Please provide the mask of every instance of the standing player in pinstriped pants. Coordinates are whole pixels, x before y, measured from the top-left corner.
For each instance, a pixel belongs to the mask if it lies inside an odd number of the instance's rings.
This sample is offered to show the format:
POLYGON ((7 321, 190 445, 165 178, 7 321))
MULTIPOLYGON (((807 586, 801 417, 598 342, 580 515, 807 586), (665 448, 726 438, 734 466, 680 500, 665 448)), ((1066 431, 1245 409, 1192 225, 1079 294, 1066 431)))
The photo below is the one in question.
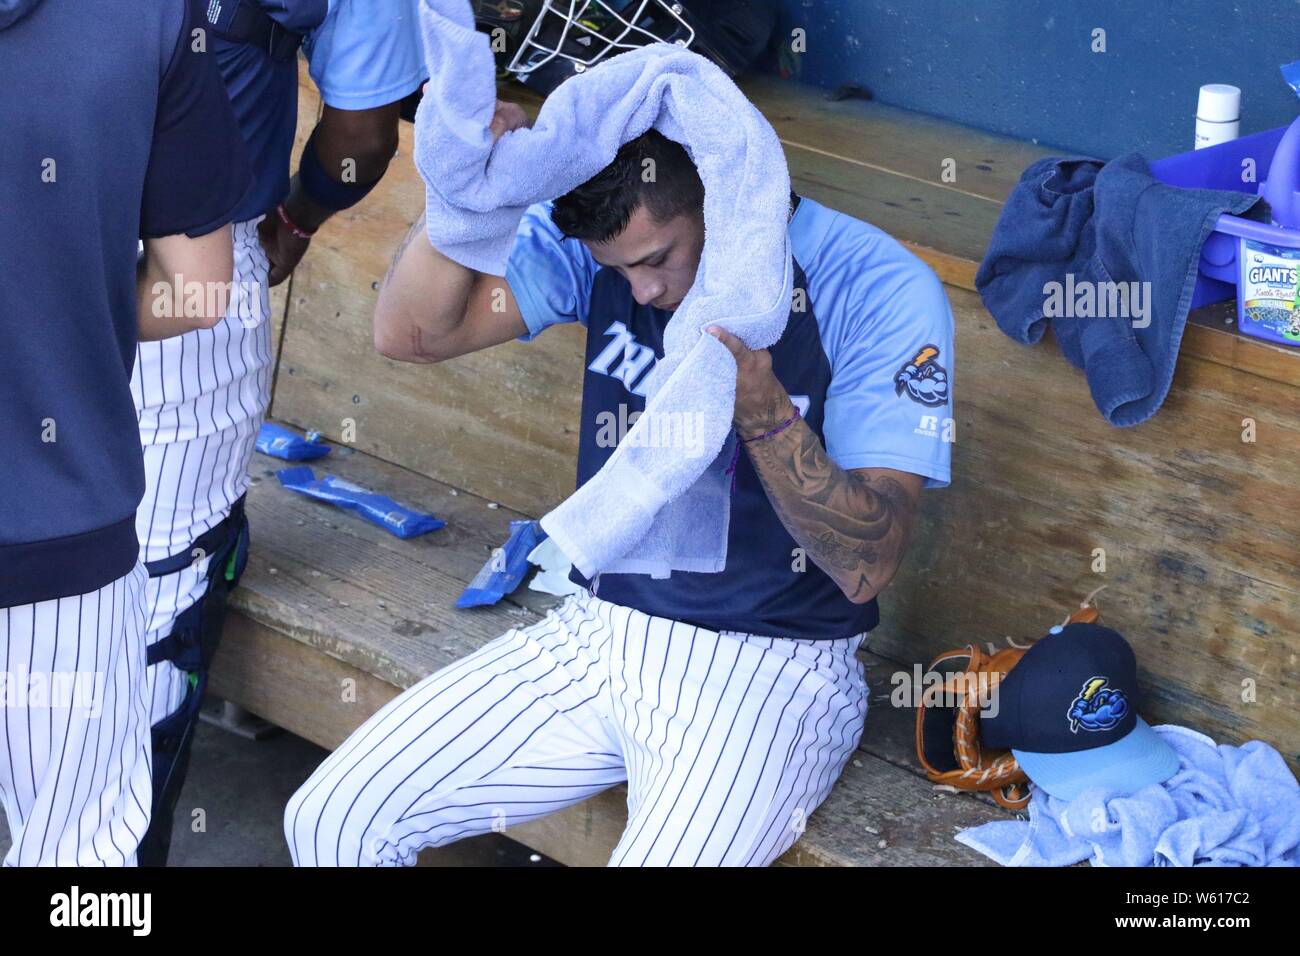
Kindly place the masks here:
POLYGON ((400 101, 426 78, 410 0, 290 0, 241 0, 244 11, 237 31, 221 22, 210 26, 225 85, 253 161, 255 183, 238 208, 233 239, 235 281, 228 311, 218 325, 166 342, 141 344, 132 384, 146 464, 146 494, 136 517, 143 558, 149 569, 146 602, 154 760, 155 821, 140 848, 141 865, 164 865, 210 658, 219 639, 226 593, 237 583, 248 545, 242 507, 252 450, 269 402, 272 371, 268 287, 286 279, 307 249, 311 233, 336 212, 358 203, 383 175, 396 149, 400 101), (287 173, 297 116, 297 46, 301 39, 326 107, 291 181, 287 173))
MULTIPOLYGON (((790 847, 836 780, 863 733, 868 688, 856 652, 878 620, 876 599, 903 559, 921 489, 950 481, 950 444, 928 421, 951 420, 949 381, 954 321, 941 285, 929 269, 881 230, 792 194, 790 229, 797 291, 786 331, 772 349, 751 351, 727 333, 716 333, 737 359, 735 427, 745 450, 736 463, 726 568, 717 574, 675 572, 665 581, 634 574, 570 575, 585 588, 534 625, 513 630, 410 687, 354 732, 295 794, 286 810, 286 834, 295 863, 308 865, 410 864, 419 850, 544 816, 627 780, 629 821, 610 859, 611 865, 766 865, 790 847)), ((588 326, 577 483, 596 473, 618 442, 610 427, 645 408, 639 386, 663 352, 663 330, 695 279, 703 243, 703 187, 685 149, 652 131, 625 145, 608 168, 570 194, 527 211, 503 278, 473 273, 431 248, 421 219, 413 226, 381 291, 375 317, 377 345, 389 357, 430 364, 576 320, 588 326)), ((492 127, 497 135, 524 122, 517 109, 502 103, 492 127)))
POLYGON ((129 385, 137 339, 155 339, 209 326, 221 317, 204 296, 180 312, 167 309, 174 283, 223 288, 231 277, 229 221, 249 179, 248 161, 214 62, 190 44, 192 21, 186 4, 166 0, 0 0, 0 112, 6 127, 0 157, 0 210, 13 227, 0 231, 0 548, 0 790, 12 842, 4 865, 131 865, 151 812, 149 727, 145 677, 144 580, 133 518, 144 486, 129 385), (144 235, 144 255, 136 261, 137 240, 144 235))

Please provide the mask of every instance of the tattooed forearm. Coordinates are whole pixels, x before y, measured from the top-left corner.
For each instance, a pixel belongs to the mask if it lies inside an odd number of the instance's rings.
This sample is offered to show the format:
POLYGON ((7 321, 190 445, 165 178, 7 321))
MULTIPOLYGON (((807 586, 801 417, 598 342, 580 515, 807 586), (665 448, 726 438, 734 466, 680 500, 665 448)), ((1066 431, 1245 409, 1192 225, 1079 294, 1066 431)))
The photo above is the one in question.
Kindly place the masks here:
POLYGON ((836 582, 850 600, 862 604, 876 595, 889 581, 902 558, 911 531, 916 495, 892 476, 840 469, 829 457, 817 436, 801 418, 776 435, 744 445, 777 514, 794 539, 821 569, 836 582))

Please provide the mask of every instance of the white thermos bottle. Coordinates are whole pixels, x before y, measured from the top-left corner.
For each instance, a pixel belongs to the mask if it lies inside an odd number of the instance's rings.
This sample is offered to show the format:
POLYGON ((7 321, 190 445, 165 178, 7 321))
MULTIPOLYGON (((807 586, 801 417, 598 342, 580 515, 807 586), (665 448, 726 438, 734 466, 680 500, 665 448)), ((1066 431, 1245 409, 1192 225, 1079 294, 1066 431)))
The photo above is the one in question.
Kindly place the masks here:
POLYGON ((1200 149, 1236 139, 1239 134, 1241 89, 1227 84, 1206 84, 1200 88, 1196 118, 1194 149, 1200 149))

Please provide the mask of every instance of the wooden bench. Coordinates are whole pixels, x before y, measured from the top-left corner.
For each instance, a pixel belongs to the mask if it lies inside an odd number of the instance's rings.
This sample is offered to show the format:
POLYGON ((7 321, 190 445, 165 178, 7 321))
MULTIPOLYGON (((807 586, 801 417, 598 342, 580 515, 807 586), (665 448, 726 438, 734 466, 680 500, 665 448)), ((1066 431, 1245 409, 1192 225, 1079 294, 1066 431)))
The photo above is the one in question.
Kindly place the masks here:
MULTIPOLYGON (((1300 356, 1238 335, 1211 309, 1190 328, 1167 406, 1147 425, 1122 431, 1108 427, 1092 407, 1084 382, 1047 343, 1026 350, 1003 337, 972 291, 974 270, 1007 191, 1040 149, 873 103, 829 103, 815 91, 762 76, 744 84, 784 141, 796 190, 886 228, 925 258, 946 282, 957 321, 956 440, 952 488, 928 494, 908 565, 882 598, 882 625, 868 639, 872 700, 861 748, 783 863, 822 865, 982 864, 988 861, 952 840, 957 829, 1008 816, 987 799, 936 791, 919 773, 911 755, 912 710, 889 706, 890 675, 955 644, 1037 636, 1096 586, 1106 621, 1126 633, 1139 654, 1150 719, 1189 724, 1226 742, 1267 739, 1297 767, 1300 713, 1297 685, 1300 511, 1294 505, 1300 474, 1300 356), (1244 418, 1257 421, 1258 442, 1239 441, 1244 418), (1095 573, 1096 549, 1105 549, 1105 573, 1095 573), (944 182, 945 160, 953 160, 956 181, 944 182)), ((277 359, 271 417, 345 443, 318 466, 443 517, 447 528, 404 542, 351 516, 285 492, 272 476, 284 463, 258 456, 248 503, 255 545, 215 667, 212 692, 325 747, 333 747, 400 690, 514 626, 536 620, 556 599, 523 589, 493 608, 457 611, 454 599, 507 533, 510 518, 542 515, 573 490, 582 360, 581 329, 557 327, 531 344, 512 343, 430 368, 384 360, 371 346, 370 315, 391 251, 424 204, 407 126, 390 173, 368 200, 326 226, 290 282, 276 291, 277 359)), ((625 788, 618 787, 566 811, 506 832, 563 863, 602 865, 625 822, 625 788)), ((311 129, 319 103, 304 79, 298 136, 311 129)))

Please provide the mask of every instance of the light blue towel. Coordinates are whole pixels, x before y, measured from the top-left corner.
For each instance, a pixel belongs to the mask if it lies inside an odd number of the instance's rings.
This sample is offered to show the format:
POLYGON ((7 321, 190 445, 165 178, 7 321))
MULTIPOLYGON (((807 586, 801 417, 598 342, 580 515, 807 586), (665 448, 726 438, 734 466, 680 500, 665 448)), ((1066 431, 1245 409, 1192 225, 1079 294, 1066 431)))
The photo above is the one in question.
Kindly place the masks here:
POLYGON ((1073 801, 1062 801, 1033 786, 1028 821, 997 821, 962 831, 955 839, 1006 866, 1068 866, 1088 859, 1094 866, 1300 866, 1300 786, 1277 750, 1259 740, 1241 746, 1221 745, 1195 731, 1171 724, 1153 728, 1180 754, 1181 770, 1163 784, 1151 785, 1128 797, 1099 787, 1085 790, 1073 801))
POLYGON ((495 68, 487 36, 475 31, 468 0, 421 0, 420 18, 430 83, 417 114, 415 160, 425 182, 428 238, 440 252, 476 271, 503 276, 518 223, 529 204, 559 196, 591 178, 612 161, 620 146, 652 127, 686 147, 705 186, 705 242, 695 281, 665 330, 664 355, 647 378, 646 409, 599 472, 541 521, 544 529, 587 579, 600 572, 645 573, 664 578, 673 570, 715 572, 725 568, 731 480, 724 473, 730 457, 736 369, 730 352, 702 329, 717 323, 757 350, 775 344, 784 330, 791 304, 793 273, 787 230, 790 184, 782 147, 770 125, 723 72, 705 58, 668 43, 625 52, 565 82, 547 98, 532 128, 512 131, 493 145, 489 127, 496 101, 495 68), (667 435, 689 436, 686 446, 664 446, 667 435))

